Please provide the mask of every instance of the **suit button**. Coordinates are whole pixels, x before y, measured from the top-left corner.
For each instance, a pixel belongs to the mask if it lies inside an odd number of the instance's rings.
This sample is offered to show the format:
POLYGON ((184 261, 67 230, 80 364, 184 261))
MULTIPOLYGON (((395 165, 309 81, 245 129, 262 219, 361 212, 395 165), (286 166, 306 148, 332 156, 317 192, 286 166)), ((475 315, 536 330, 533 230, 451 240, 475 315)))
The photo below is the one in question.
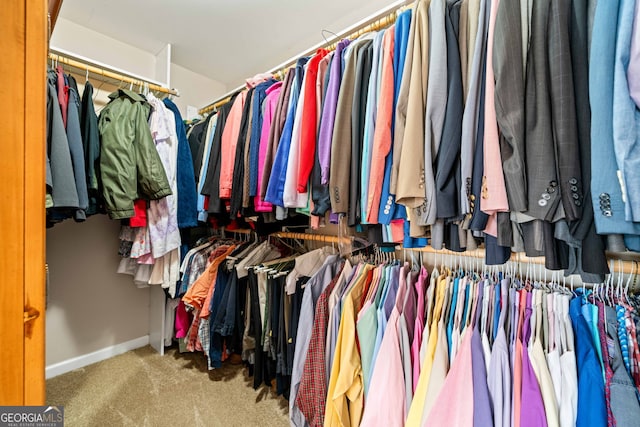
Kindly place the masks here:
POLYGON ((384 214, 387 215, 391 212, 390 211, 388 208, 384 210, 384 214))
POLYGON ((581 204, 580 200, 575 200, 574 202, 576 206, 580 207, 581 205, 581 204))
POLYGON ((538 202, 539 206, 543 207, 547 205, 548 201, 544 199, 540 199, 538 202))
POLYGON ((557 182, 555 180, 551 180, 553 181, 550 181, 550 186, 555 187, 557 186, 557 182))
POLYGON ((604 210, 603 213, 603 215, 607 217, 611 217, 612 215, 612 211, 610 210, 604 210))
POLYGON ((472 193, 469 197, 469 198, 471 201, 475 201, 476 200, 476 196, 473 194, 472 193))
POLYGON ((568 182, 570 183, 568 184, 574 185, 578 183, 576 182, 578 182, 576 178, 570 178, 568 182))
POLYGON ((553 193, 557 190, 556 189, 555 187, 547 187, 547 189, 546 189, 548 193, 553 193))
POLYGON ((541 197, 543 198, 541 199, 547 200, 547 201, 551 199, 551 198, 550 194, 546 193, 542 193, 541 197))
POLYGON ((577 192, 578 189, 576 185, 572 185, 570 188, 572 192, 577 192))
POLYGON ((610 200, 610 195, 607 193, 601 193, 599 197, 600 197, 601 200, 610 200))
POLYGON ((578 200, 580 196, 576 193, 574 193, 573 192, 572 197, 577 200, 577 198, 578 200))

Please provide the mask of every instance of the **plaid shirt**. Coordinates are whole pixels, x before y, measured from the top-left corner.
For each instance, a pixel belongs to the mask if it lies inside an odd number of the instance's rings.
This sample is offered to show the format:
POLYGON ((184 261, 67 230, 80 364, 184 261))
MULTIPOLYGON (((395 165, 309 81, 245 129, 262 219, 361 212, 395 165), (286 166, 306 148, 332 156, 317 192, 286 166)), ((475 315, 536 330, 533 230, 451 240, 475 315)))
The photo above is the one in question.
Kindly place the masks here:
POLYGON ((616 316, 618 323, 618 337, 620 344, 621 351, 624 363, 628 373, 632 372, 631 371, 630 364, 630 350, 626 327, 625 315, 626 309, 621 305, 616 305, 616 316))
POLYGON ((328 299, 340 275, 340 271, 318 298, 315 311, 314 323, 300 383, 295 403, 303 414, 311 427, 320 427, 324 425, 324 421, 327 387, 327 378, 325 362, 325 350, 328 320, 329 316, 328 299))
POLYGON ((210 345, 210 323, 208 318, 201 318, 200 321, 198 331, 198 340, 200 341, 202 349, 205 354, 207 358, 208 366, 209 370, 212 370, 213 368, 209 355, 210 345))
POLYGON ((208 257, 211 252, 212 248, 208 248, 200 252, 195 253, 192 257, 185 270, 184 274, 184 278, 181 283, 177 296, 183 296, 194 282, 206 269, 208 257))
POLYGON ((199 310, 193 310, 193 320, 186 336, 185 340, 187 351, 191 352, 200 351, 201 349, 201 344, 198 337, 199 329, 199 310))
POLYGON ((610 362, 608 346, 607 342, 608 336, 605 330, 606 321, 604 304, 597 300, 596 304, 598 308, 598 328, 601 348, 605 371, 605 398, 606 402, 608 427, 615 427, 616 425, 615 419, 612 412, 611 403, 611 387, 613 375, 613 371, 610 362))
POLYGON ((625 323, 629 340, 630 362, 630 373, 639 394, 640 392, 640 349, 637 338, 637 333, 636 324, 629 309, 627 309, 625 315, 625 323))

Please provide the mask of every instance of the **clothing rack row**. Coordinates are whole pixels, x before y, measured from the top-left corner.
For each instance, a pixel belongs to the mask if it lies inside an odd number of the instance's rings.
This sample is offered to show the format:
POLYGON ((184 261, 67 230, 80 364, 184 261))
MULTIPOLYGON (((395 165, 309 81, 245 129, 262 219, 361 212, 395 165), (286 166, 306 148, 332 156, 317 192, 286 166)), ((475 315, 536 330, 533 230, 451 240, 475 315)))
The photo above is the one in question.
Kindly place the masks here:
MULTIPOLYGON (((614 263, 610 267, 613 273, 624 274, 631 274, 636 275, 640 273, 640 254, 632 252, 607 252, 608 259, 614 263)), ((270 237, 311 241, 317 241, 327 243, 352 243, 352 236, 341 237, 332 235, 289 232, 277 232, 270 234, 270 237)), ((485 259, 485 249, 479 248, 471 251, 457 252, 445 249, 440 250, 436 250, 429 246, 421 248, 405 248, 399 245, 397 251, 410 251, 426 253, 438 255, 485 259)), ((529 257, 521 253, 512 253, 511 257, 509 261, 515 263, 524 264, 545 265, 545 257, 529 257)), ((251 234, 254 230, 246 229, 236 229, 234 230, 224 230, 227 232, 245 234, 251 234)))
POLYGON ((80 60, 80 58, 73 58, 61 52, 51 49, 49 55, 49 59, 55 62, 63 64, 75 70, 79 73, 84 72, 89 78, 89 74, 95 75, 97 79, 115 84, 124 83, 133 86, 138 86, 146 88, 153 92, 175 96, 179 96, 179 92, 175 89, 168 88, 161 85, 156 82, 136 76, 122 73, 111 70, 106 67, 80 60))
MULTIPOLYGON (((333 36, 327 39, 306 51, 294 56, 288 60, 268 71, 271 74, 282 81, 287 69, 295 65, 296 61, 300 58, 314 54, 318 49, 323 48, 330 50, 334 50, 338 41, 344 38, 355 39, 366 33, 380 30, 388 27, 394 23, 398 14, 403 11, 409 1, 405 0, 401 0, 395 2, 390 5, 346 29, 337 34, 331 33, 333 36)), ((245 88, 244 84, 223 95, 211 103, 199 110, 199 115, 205 115, 230 101, 233 96, 245 88)), ((327 31, 323 30, 323 34, 327 31)))
MULTIPOLYGON (((611 261, 615 261, 613 266, 610 268, 613 272, 621 274, 636 274, 640 273, 640 254, 632 252, 607 252, 607 258, 611 261)), ((445 249, 440 250, 436 250, 429 246, 421 248, 407 248, 399 247, 399 250, 403 250, 421 252, 439 255, 478 258, 485 259, 485 251, 482 247, 471 251, 457 252, 445 249)), ((525 264, 545 265, 545 257, 529 257, 521 253, 512 253, 509 262, 525 264)))

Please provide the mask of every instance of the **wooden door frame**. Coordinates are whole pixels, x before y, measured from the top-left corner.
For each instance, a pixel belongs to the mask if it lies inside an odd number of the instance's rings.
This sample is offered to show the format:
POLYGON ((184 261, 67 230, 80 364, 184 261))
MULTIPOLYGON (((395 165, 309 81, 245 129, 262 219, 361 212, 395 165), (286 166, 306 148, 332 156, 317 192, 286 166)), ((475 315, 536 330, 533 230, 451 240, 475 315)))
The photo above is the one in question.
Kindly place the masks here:
POLYGON ((45 401, 45 340, 45 213, 44 206, 45 190, 46 100, 47 0, 18 0, 4 3, 0 16, 0 49, 4 57, 0 64, 0 74, 5 78, 0 90, 3 101, 0 105, 0 127, 3 137, 0 147, 0 280, 0 338, 3 344, 0 348, 0 405, 42 405, 45 401))

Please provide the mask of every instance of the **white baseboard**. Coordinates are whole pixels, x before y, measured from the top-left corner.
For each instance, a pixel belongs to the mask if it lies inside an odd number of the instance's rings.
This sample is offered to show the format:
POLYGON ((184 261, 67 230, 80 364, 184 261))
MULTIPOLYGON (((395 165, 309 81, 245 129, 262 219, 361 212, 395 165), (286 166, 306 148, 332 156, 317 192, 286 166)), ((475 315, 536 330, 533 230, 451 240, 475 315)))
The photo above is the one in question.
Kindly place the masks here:
POLYGON ((148 335, 101 349, 94 352, 63 361, 46 367, 46 378, 48 379, 89 365, 97 362, 102 361, 129 351, 146 346, 150 341, 148 335))

